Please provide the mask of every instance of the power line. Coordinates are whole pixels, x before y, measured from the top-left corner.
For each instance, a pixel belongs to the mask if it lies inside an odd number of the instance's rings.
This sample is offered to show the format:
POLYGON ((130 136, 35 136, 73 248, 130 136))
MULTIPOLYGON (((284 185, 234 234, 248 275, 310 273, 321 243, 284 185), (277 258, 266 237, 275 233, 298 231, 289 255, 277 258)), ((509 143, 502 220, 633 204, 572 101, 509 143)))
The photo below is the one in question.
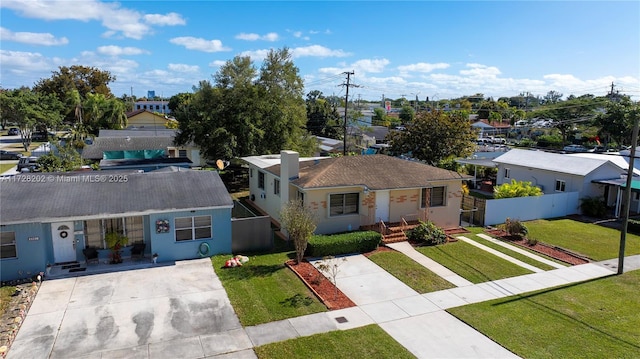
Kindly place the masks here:
POLYGON ((346 84, 343 84, 343 86, 346 86, 345 106, 344 115, 344 132, 343 139, 344 137, 343 150, 343 156, 346 156, 347 146, 347 112, 348 106, 349 86, 358 87, 360 86, 354 84, 350 84, 350 75, 354 75, 354 71, 353 70, 350 72, 344 72, 347 76, 346 84))

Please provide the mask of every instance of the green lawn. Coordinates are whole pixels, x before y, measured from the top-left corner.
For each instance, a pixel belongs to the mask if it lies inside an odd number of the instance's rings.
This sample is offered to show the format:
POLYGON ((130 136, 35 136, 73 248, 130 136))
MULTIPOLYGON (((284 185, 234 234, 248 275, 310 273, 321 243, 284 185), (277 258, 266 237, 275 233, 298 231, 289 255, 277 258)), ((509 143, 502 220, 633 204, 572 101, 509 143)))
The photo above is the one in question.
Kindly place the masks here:
POLYGON ((223 269, 223 264, 231 255, 219 255, 212 258, 213 268, 220 279, 243 326, 248 326, 295 317, 328 310, 295 274, 283 264, 289 259, 289 252, 282 252, 250 256, 250 261, 241 267, 223 269))
MULTIPOLYGON (((479 227, 475 227, 470 234, 462 234, 461 236, 471 239, 481 244, 500 252, 510 256, 523 262, 534 266, 543 270, 550 270, 555 268, 547 264, 543 263, 521 254, 486 240, 479 237, 475 234, 479 233, 483 233, 483 229, 481 228, 478 230, 479 227)), ((537 255, 549 260, 555 261, 555 260, 542 254, 533 252, 533 254, 537 255)), ((526 248, 517 247, 525 250, 526 248)))
POLYGON ((386 251, 373 254, 368 258, 381 267, 407 285, 419 293, 425 293, 447 289, 455 287, 455 286, 403 254, 395 251, 386 251))
POLYGON ((474 283, 478 283, 532 273, 532 272, 507 261, 483 250, 461 241, 434 246, 416 247, 416 250, 448 268, 459 275, 474 283))
MULTIPOLYGON (((525 222, 529 232, 528 236, 544 243, 551 244, 585 255, 594 260, 598 261, 617 258, 619 253, 620 231, 594 224, 584 223, 568 219, 558 219, 554 220, 538 220, 525 222)), ((627 234, 625 256, 640 254, 640 237, 633 234, 627 234)))
POLYGON ((270 344, 253 348, 259 358, 302 358, 309 359, 316 358, 320 359, 331 358, 416 358, 410 352, 397 342, 377 325, 371 325, 363 327, 344 331, 334 331, 270 344))
POLYGON ((15 292, 16 291, 16 287, 10 286, 6 286, 4 287, 0 287, 0 317, 3 317, 2 316, 8 308, 9 302, 10 304, 11 297, 15 292))
POLYGON ((8 171, 12 168, 16 166, 18 164, 14 163, 3 163, 1 164, 0 165, 0 174, 1 174, 8 171))
POLYGON ((450 309, 448 311, 523 358, 638 358, 640 353, 640 315, 638 315, 638 283, 640 283, 640 271, 632 271, 619 276, 614 276, 526 295, 507 298, 450 309))

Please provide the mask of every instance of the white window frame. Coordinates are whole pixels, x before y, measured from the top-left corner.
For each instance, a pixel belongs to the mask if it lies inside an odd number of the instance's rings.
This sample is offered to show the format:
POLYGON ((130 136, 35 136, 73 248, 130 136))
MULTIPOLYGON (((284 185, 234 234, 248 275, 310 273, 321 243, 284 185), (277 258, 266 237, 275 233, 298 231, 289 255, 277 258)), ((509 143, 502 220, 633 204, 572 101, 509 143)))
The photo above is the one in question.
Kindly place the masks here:
POLYGON ((335 193, 329 194, 328 207, 328 217, 335 217, 351 215, 359 215, 360 211, 360 192, 347 192, 345 193, 335 193), (332 214, 332 196, 342 196, 342 208, 341 213, 332 214), (345 213, 347 208, 347 196, 352 196, 355 195, 356 197, 355 211, 352 211, 345 213))
POLYGON ((510 175, 510 168, 504 168, 504 177, 505 179, 509 179, 511 178, 510 175))
POLYGON ((191 241, 211 239, 212 235, 213 224, 211 215, 203 215, 201 216, 179 217, 174 218, 174 238, 176 242, 186 242, 191 241), (189 228, 191 232, 190 238, 186 239, 178 239, 178 231, 185 232, 189 228), (204 225, 196 226, 196 218, 204 218, 208 216, 208 225, 204 225), (178 227, 178 220, 184 220, 186 219, 190 219, 190 226, 184 226, 178 227), (208 235, 206 236, 197 237, 197 231, 200 230, 205 229, 208 228, 208 235))
POLYGON ((265 188, 265 173, 261 171, 258 171, 258 188, 264 190, 265 188))
POLYGON ((0 257, 0 259, 11 259, 18 258, 17 248, 17 244, 15 235, 15 231, 3 231, 0 235, 1 238, 0 243, 0 253, 4 252, 6 246, 7 247, 13 247, 13 251, 15 254, 15 256, 9 257, 3 257, 5 256, 0 257), (8 242, 6 237, 10 237, 12 236, 13 238, 11 242, 12 243, 6 243, 4 242, 8 242))
POLYGON ((555 187, 555 191, 558 192, 566 192, 566 181, 564 180, 556 179, 555 187))
POLYGON ((275 180, 274 178, 274 195, 280 196, 280 180, 276 178, 275 180))

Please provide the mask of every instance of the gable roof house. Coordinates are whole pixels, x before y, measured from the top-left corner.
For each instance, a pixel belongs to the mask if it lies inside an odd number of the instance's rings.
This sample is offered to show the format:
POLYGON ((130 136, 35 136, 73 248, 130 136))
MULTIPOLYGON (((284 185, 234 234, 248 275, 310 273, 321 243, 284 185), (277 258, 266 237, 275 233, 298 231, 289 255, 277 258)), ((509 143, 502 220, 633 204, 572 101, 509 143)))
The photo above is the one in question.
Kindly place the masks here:
POLYGON ((45 270, 47 264, 75 262, 85 263, 84 248, 95 248, 100 262, 108 261, 110 250, 106 248, 105 235, 113 231, 122 234, 129 238, 123 254, 125 258, 132 255, 131 248, 137 243, 142 244, 145 257, 150 258, 152 253, 158 253, 160 261, 184 260, 219 253, 231 253, 231 214, 233 202, 217 172, 174 169, 147 173, 108 172, 97 175, 85 172, 47 174, 48 181, 35 183, 20 183, 16 181, 3 181, 0 196, 0 226, 1 238, 0 277, 2 281, 20 279, 45 270))
POLYGON ((315 212, 317 223, 316 233, 323 234, 342 232, 380 223, 396 223, 405 220, 429 219, 442 228, 453 228, 459 225, 463 181, 471 177, 420 163, 383 155, 353 156, 330 158, 299 158, 299 153, 292 151, 282 151, 280 155, 256 156, 242 158, 249 164, 250 178, 250 199, 276 221, 280 220, 279 210, 291 200, 300 199, 315 212))
POLYGON ((509 182, 513 179, 520 181, 529 181, 535 186, 540 187, 545 194, 550 194, 564 192, 578 192, 579 198, 609 196, 605 191, 606 186, 596 182, 603 180, 619 179, 624 171, 618 166, 606 159, 599 159, 571 156, 570 155, 528 150, 513 149, 492 160, 498 165, 498 172, 496 181, 498 185, 509 182))
POLYGON ((177 125, 177 121, 175 119, 159 113, 144 109, 139 109, 126 113, 127 119, 127 129, 166 129, 168 124, 177 125))

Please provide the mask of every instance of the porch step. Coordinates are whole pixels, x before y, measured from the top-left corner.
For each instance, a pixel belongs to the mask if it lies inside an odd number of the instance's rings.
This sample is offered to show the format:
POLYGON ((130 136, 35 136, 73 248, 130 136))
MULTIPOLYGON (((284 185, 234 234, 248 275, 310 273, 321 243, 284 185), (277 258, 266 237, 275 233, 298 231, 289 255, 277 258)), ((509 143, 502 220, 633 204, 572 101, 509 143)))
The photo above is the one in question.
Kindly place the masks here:
POLYGON ((382 242, 386 244, 390 243, 394 243, 406 241, 407 237, 404 232, 400 231, 401 232, 396 232, 382 236, 382 242))

